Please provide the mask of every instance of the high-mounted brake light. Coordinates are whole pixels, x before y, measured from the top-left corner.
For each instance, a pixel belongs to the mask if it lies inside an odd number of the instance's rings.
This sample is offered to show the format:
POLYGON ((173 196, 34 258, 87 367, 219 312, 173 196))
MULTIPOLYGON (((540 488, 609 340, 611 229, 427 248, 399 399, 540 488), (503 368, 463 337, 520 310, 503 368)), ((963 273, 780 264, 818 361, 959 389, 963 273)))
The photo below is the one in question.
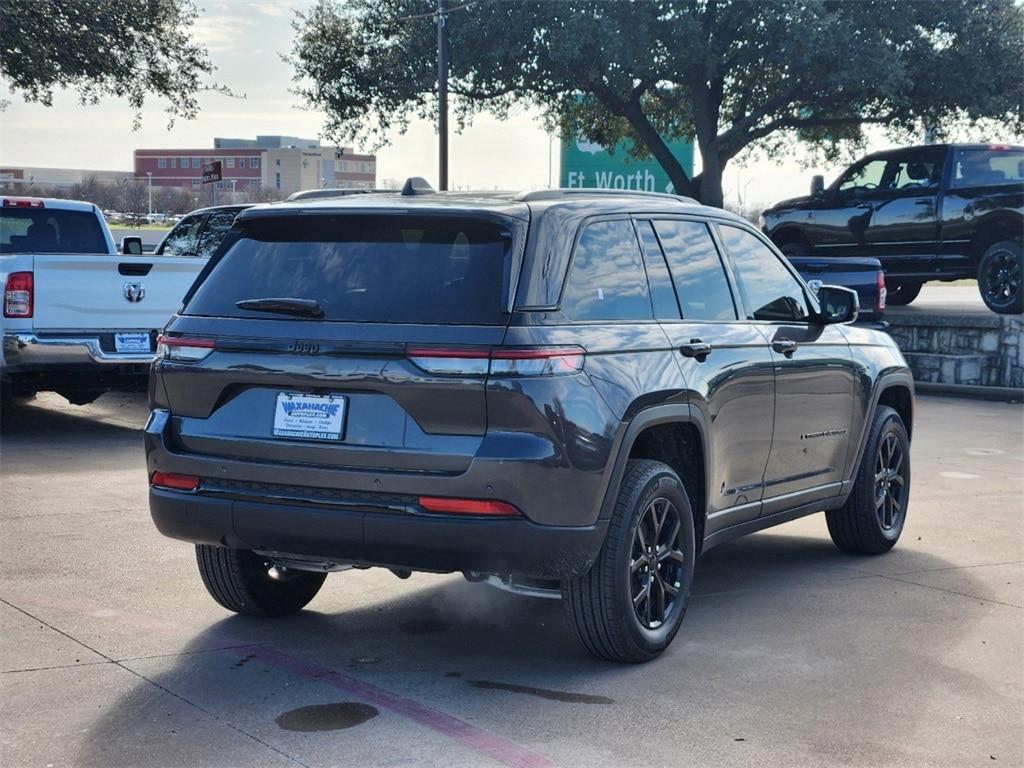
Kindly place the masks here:
POLYGON ((151 485, 155 487, 183 491, 194 491, 198 488, 200 480, 197 476, 159 471, 155 471, 151 476, 150 481, 151 485))
POLYGON ((212 339, 188 337, 177 337, 161 335, 157 340, 157 358, 185 362, 197 362, 202 360, 210 354, 215 348, 215 343, 212 339))
POLYGON ((36 198, 3 198, 2 207, 24 208, 44 208, 44 201, 36 198))
POLYGON ((421 496, 418 503, 427 511, 437 513, 508 517, 517 517, 521 515, 518 509, 512 505, 502 501, 421 496))
POLYGON ((585 349, 575 346, 559 347, 498 347, 489 349, 476 347, 411 347, 407 349, 407 355, 411 362, 421 369, 430 373, 469 376, 529 376, 560 375, 576 373, 583 369, 585 358, 585 349))
POLYGON ((4 294, 4 317, 11 318, 29 318, 33 317, 34 297, 34 281, 32 272, 13 272, 8 275, 6 282, 4 294))
POLYGON ((876 283, 877 289, 877 311, 882 312, 886 309, 887 291, 884 275, 880 270, 877 274, 877 279, 876 283))

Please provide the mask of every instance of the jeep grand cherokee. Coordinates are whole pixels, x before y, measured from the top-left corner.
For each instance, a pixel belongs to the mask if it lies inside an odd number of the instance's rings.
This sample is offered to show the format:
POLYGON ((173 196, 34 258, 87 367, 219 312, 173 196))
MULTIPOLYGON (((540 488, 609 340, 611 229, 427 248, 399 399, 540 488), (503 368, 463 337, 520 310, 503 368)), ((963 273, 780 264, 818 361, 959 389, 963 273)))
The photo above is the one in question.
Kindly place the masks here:
POLYGON ((560 596, 581 642, 596 656, 623 661, 651 660, 671 643, 686 610, 697 554, 734 537, 824 510, 834 543, 848 552, 881 553, 893 546, 904 526, 910 482, 909 443, 913 411, 912 380, 901 354, 887 335, 848 324, 857 317, 856 294, 826 285, 813 295, 765 236, 740 218, 677 196, 567 189, 519 194, 434 194, 411 182, 403 192, 255 207, 243 212, 164 332, 150 382, 152 413, 145 430, 152 517, 163 534, 195 543, 200 574, 213 598, 231 611, 278 616, 299 610, 313 598, 329 571, 381 565, 404 577, 409 571, 456 572, 520 592, 560 596))

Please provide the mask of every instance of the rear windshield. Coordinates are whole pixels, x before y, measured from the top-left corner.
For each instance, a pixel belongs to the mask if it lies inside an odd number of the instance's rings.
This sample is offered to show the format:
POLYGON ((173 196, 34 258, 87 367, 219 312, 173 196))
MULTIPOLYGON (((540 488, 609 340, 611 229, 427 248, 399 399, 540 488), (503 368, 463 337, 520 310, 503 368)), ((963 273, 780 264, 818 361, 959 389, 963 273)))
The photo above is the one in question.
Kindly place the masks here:
POLYGON ((107 242, 96 214, 92 212, 37 208, 22 208, 2 207, 0 211, 0 253, 106 254, 108 250, 107 242))
POLYGON ((512 237, 508 229, 494 222, 469 219, 368 215, 334 217, 273 219, 246 222, 241 236, 219 258, 187 304, 184 314, 235 318, 295 319, 291 315, 237 308, 236 302, 250 299, 287 298, 316 300, 324 310, 324 319, 338 321, 491 325, 504 324, 512 237))

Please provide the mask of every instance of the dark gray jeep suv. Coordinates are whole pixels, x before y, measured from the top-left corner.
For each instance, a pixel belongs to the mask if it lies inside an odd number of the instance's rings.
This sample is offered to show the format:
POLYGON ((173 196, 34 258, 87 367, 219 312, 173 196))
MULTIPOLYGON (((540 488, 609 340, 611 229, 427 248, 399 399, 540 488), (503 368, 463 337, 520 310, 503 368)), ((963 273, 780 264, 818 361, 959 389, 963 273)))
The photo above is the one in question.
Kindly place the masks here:
POLYGON ((309 603, 330 571, 381 565, 403 578, 412 570, 457 573, 519 592, 560 597, 582 643, 599 657, 625 661, 651 660, 669 645, 685 613, 697 554, 723 541, 823 510, 834 542, 848 553, 881 553, 892 547, 903 529, 909 493, 913 386, 905 361, 888 335, 848 325, 857 316, 855 293, 826 286, 813 295, 765 236, 738 217, 669 195, 569 190, 506 194, 436 194, 412 182, 402 192, 250 208, 243 212, 165 330, 150 381, 151 413, 145 432, 152 517, 163 534, 196 543, 200 574, 213 597, 231 611, 282 616, 309 603))

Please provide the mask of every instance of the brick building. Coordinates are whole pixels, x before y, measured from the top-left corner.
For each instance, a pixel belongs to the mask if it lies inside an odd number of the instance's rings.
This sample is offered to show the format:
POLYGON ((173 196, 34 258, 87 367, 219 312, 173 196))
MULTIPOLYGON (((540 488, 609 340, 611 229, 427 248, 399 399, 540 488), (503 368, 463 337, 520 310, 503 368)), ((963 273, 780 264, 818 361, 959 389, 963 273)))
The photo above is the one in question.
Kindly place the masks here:
POLYGON ((137 149, 134 153, 134 176, 145 180, 151 172, 153 186, 168 186, 201 189, 201 165, 214 160, 221 160, 223 181, 217 184, 218 188, 243 192, 254 188, 273 189, 285 194, 305 189, 330 188, 372 188, 376 186, 376 155, 357 154, 350 148, 322 147, 319 140, 284 136, 259 136, 255 139, 215 138, 213 149, 137 149))

